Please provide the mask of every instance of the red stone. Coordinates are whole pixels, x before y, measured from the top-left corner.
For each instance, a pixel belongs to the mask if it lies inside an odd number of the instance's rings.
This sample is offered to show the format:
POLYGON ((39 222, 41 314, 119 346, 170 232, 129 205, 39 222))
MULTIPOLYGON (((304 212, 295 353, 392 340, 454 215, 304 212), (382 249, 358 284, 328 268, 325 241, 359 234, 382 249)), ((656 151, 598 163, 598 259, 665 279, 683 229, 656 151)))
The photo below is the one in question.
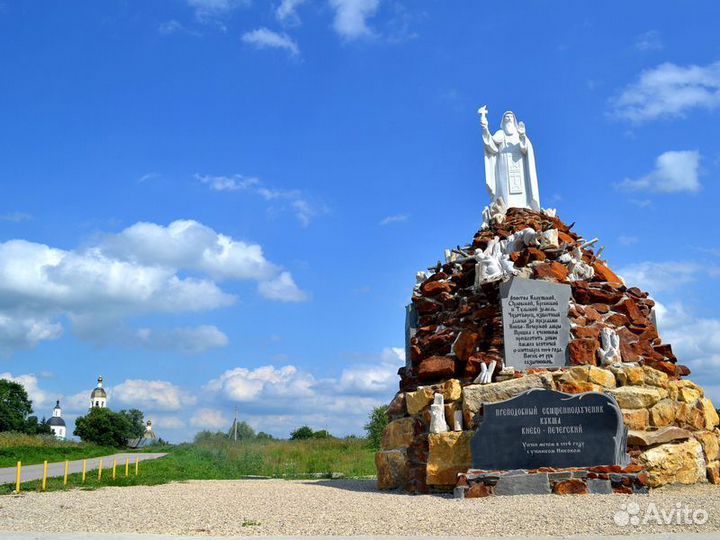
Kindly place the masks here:
POLYGON ((573 237, 569 234, 560 230, 558 232, 558 238, 559 242, 564 243, 571 245, 574 245, 576 241, 573 237))
POLYGON ((420 286, 420 290, 424 296, 435 296, 443 292, 451 292, 453 288, 453 284, 449 282, 443 281, 426 281, 420 286))
POLYGON ((549 263, 543 263, 534 267, 534 273, 536 278, 541 279, 545 279, 550 278, 560 282, 566 282, 569 272, 566 266, 557 262, 551 262, 549 263))
POLYGON ((589 469, 591 471, 597 473, 619 473, 622 471, 622 467, 617 465, 605 465, 603 466, 595 466, 589 469))
POLYGON ((574 337, 581 338, 587 338, 598 339, 600 335, 601 330, 599 326, 579 326, 573 329, 574 337))
POLYGON ((558 495, 586 495, 589 493, 587 485, 580 479, 571 479, 569 480, 556 482, 553 487, 552 492, 558 495))
POLYGON ((451 378, 452 378, 455 373, 455 363, 453 359, 446 356, 433 356, 426 359, 421 362, 418 371, 418 379, 424 382, 441 380, 451 378))
POLYGON ((596 311, 601 314, 606 314, 610 311, 610 307, 606 304, 592 304, 592 308, 596 311))
POLYGON ((465 494, 465 498, 478 498, 490 496, 494 495, 493 487, 491 486, 480 483, 476 483, 467 490, 465 494))
POLYGON ((438 312, 442 309, 442 305, 438 303, 425 298, 415 296, 417 297, 413 297, 413 301, 420 315, 425 315, 438 312))
POLYGON ((660 354, 666 358, 671 361, 676 361, 677 359, 673 352, 670 344, 663 344, 654 346, 654 350, 659 354, 660 354))
POLYGON ((576 365, 596 365, 596 353, 599 348, 598 340, 585 338, 572 340, 569 345, 569 352, 571 364, 576 365))
POLYGON ((544 261, 547 257, 544 252, 539 249, 531 247, 518 253, 517 257, 514 260, 516 266, 521 267, 527 266, 530 262, 539 261, 544 261))
POLYGON ((628 326, 629 322, 628 318, 624 315, 617 313, 613 313, 612 315, 608 316, 605 320, 606 323, 614 327, 618 328, 624 326, 628 326))
POLYGON ((595 272, 595 278, 596 280, 614 283, 622 283, 622 280, 604 264, 598 261, 596 261, 593 265, 595 272))
POLYGON ((454 351, 456 355, 462 362, 466 362, 476 348, 480 337, 478 333, 470 331, 462 331, 459 335, 454 345, 454 351))
POLYGON ((645 318, 638 307, 635 301, 629 298, 628 298, 623 301, 619 303, 615 306, 615 310, 619 312, 623 313, 628 316, 629 320, 633 322, 639 322, 644 320, 645 318))
POLYGON ((621 470, 622 473, 629 473, 627 474, 637 473, 644 470, 644 467, 639 464, 635 463, 632 463, 621 470))
POLYGON ((633 492, 632 488, 625 486, 620 485, 622 486, 613 486, 613 492, 617 494, 632 494, 633 492))
POLYGON ((602 320, 602 315, 596 310, 592 307, 591 306, 587 306, 584 311, 585 312, 585 316, 587 320, 593 322, 597 322, 602 320))

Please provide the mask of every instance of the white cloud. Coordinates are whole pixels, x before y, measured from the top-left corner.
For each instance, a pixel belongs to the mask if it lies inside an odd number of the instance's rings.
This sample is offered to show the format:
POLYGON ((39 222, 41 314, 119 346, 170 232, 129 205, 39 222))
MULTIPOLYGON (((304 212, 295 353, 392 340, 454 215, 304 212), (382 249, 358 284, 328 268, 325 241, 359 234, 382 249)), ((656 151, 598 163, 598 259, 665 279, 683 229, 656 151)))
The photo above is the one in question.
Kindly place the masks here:
POLYGON ((682 117, 689 111, 695 109, 714 110, 720 103, 720 61, 703 66, 692 65, 680 66, 670 63, 665 63, 641 73, 637 82, 626 87, 611 103, 611 114, 616 117, 638 123, 657 119, 682 117))
POLYGON ((694 281, 702 274, 703 266, 693 262, 657 262, 645 261, 628 265, 622 268, 618 272, 629 287, 636 286, 647 291, 657 292, 670 291, 694 281))
POLYGON ((188 5, 193 8, 197 19, 202 22, 209 22, 215 19, 226 15, 237 8, 246 6, 250 3, 249 0, 187 0, 188 5))
POLYGON ((621 245, 626 246, 631 246, 636 244, 639 242, 639 238, 635 236, 629 236, 621 235, 618 239, 618 241, 621 245))
POLYGON ((229 342, 227 336, 214 325, 201 325, 197 327, 177 328, 166 330, 158 330, 146 328, 138 329, 135 333, 137 344, 151 350, 175 351, 186 354, 201 354, 211 349, 225 347, 229 342))
POLYGON ((14 376, 10 372, 0 373, 0 379, 5 379, 22 385, 25 389, 32 402, 33 412, 37 417, 48 416, 41 410, 50 404, 52 398, 49 399, 48 393, 40 388, 38 384, 38 377, 34 374, 25 374, 14 376))
POLYGON ((638 179, 626 179, 618 184, 619 188, 631 191, 649 191, 670 193, 683 191, 696 192, 701 188, 698 176, 698 172, 700 160, 700 153, 696 150, 690 151, 670 151, 662 153, 656 160, 655 169, 646 175, 638 179))
POLYGON ((23 212, 19 212, 15 211, 17 212, 13 212, 0 215, 0 221, 12 222, 13 223, 19 223, 33 219, 31 215, 23 212))
POLYGON ((658 51, 663 49, 663 45, 660 34, 657 30, 651 30, 637 36, 635 43, 635 48, 641 52, 658 51))
POLYGON ((170 411, 177 411, 196 403, 196 398, 170 382, 155 380, 127 379, 122 383, 112 387, 109 393, 109 400, 130 406, 142 409, 170 411))
POLYGON ((300 52, 298 45, 290 36, 284 33, 279 33, 264 27, 243 34, 242 41, 259 49, 264 49, 269 48, 286 50, 292 56, 298 56, 300 52))
POLYGON ((397 390, 399 379, 397 371, 405 362, 405 353, 403 349, 397 348, 388 348, 381 353, 380 361, 374 364, 364 364, 351 366, 343 370, 341 374, 338 387, 341 392, 353 394, 379 394, 390 395, 397 390))
POLYGON ((246 191, 253 193, 269 203, 276 203, 285 201, 289 204, 289 208, 303 227, 307 227, 315 216, 328 211, 324 208, 319 208, 313 204, 298 190, 282 190, 269 187, 258 177, 247 177, 240 175, 225 176, 205 175, 196 174, 195 178, 202 183, 208 185, 211 190, 223 192, 246 191))
POLYGON ((329 0, 331 8, 335 11, 333 27, 338 34, 345 39, 350 40, 373 35, 373 30, 367 25, 367 20, 375 15, 380 4, 380 0, 329 0))
POLYGON ((289 25, 296 25, 300 23, 300 20, 297 14, 297 8, 308 0, 282 0, 275 12, 276 17, 279 22, 289 25))
POLYGON ((230 427, 230 420, 227 419, 222 411, 208 408, 203 408, 194 413, 190 420, 190 424, 194 427, 202 429, 216 430, 230 427))
POLYGON ((272 280, 260 282, 258 285, 258 290, 261 295, 267 299, 288 302, 300 302, 308 299, 308 295, 298 288, 289 272, 283 272, 272 280))
POLYGON ((279 368, 272 366, 264 366, 251 370, 244 368, 237 368, 224 372, 219 378, 211 380, 206 387, 208 391, 221 393, 229 400, 241 402, 248 402, 255 401, 261 398, 277 398, 283 396, 296 398, 313 396, 316 381, 310 374, 302 372, 292 365, 279 368))
POLYGON ((396 223, 406 222, 409 217, 407 214, 399 214, 395 215, 387 216, 379 222, 379 226, 385 226, 389 224, 396 223))
POLYGON ((176 416, 152 415, 148 415, 146 418, 152 420, 153 430, 162 429, 180 429, 185 428, 185 422, 180 418, 176 416))
POLYGON ((131 330, 124 327, 125 319, 147 315, 168 313, 175 314, 212 310, 233 304, 236 297, 221 290, 214 280, 249 280, 268 284, 261 292, 268 298, 291 302, 305 297, 289 273, 265 259, 261 246, 238 241, 191 220, 178 220, 165 227, 151 223, 138 223, 118 233, 102 236, 99 243, 80 250, 69 251, 23 240, 11 240, 0 244, 0 350, 10 351, 34 346, 43 341, 55 339, 62 334, 61 317, 67 317, 80 337, 99 343, 121 341, 129 345, 195 352, 226 345, 227 339, 220 330, 212 326, 163 330, 131 330), (184 272, 195 272, 199 277, 180 276, 184 272))
POLYGON ((278 271, 277 267, 265 259, 261 245, 249 244, 218 233, 212 229, 194 220, 178 220, 171 223, 166 227, 152 223, 140 222, 115 235, 107 235, 102 242, 102 250, 107 254, 142 264, 200 271, 218 280, 227 279, 249 279, 260 280, 272 278, 278 271))

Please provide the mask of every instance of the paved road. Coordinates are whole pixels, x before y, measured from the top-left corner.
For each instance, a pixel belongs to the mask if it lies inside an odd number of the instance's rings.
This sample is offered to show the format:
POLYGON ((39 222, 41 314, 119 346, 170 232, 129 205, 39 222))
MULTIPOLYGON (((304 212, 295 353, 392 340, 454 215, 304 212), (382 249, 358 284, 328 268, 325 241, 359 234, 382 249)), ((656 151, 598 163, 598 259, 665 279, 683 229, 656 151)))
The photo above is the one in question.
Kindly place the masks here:
MULTIPOLYGON (((87 459, 87 471, 98 470, 100 459, 103 459, 103 475, 106 474, 105 470, 112 467, 113 459, 117 459, 118 467, 117 473, 121 475, 124 474, 124 466, 126 458, 130 459, 131 467, 131 471, 134 464, 136 456, 141 461, 160 458, 166 455, 166 453, 120 453, 112 455, 87 459)), ((43 463, 34 465, 22 466, 22 482, 41 479, 43 472, 43 463)), ((9 467, 7 468, 0 468, 0 484, 16 483, 16 467, 9 467)), ((60 477, 64 475, 65 462, 48 463, 48 477, 60 477)), ((82 466, 83 460, 77 460, 69 462, 69 474, 82 472, 82 466)))
MULTIPOLYGON (((8 532, 2 531, 2 538, 9 540, 198 540, 199 536, 192 536, 129 534, 73 533, 30 533, 8 532)), ((359 536, 263 536, 267 539, 288 540, 405 540, 412 538, 419 540, 470 540, 474 538, 481 540, 548 540, 547 536, 505 537, 482 537, 464 536, 460 537, 436 536, 404 536, 398 537, 357 535, 359 536)), ((623 540, 717 540, 717 535, 701 533, 669 533, 656 535, 646 534, 635 535, 631 534, 622 537, 623 540)), ((618 536, 573 536, 562 536, 557 539, 588 540, 618 540, 618 536)), ((247 536, 203 536, 203 540, 218 540, 247 539, 247 536)))

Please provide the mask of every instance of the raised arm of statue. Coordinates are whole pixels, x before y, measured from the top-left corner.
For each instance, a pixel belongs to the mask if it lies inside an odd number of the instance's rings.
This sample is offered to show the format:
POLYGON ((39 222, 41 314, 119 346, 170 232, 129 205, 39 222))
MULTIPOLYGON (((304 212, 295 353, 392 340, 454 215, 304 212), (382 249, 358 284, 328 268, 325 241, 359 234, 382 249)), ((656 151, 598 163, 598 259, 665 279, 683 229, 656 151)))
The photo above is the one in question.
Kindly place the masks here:
POLYGON ((493 154, 497 154, 499 150, 494 140, 492 135, 489 130, 487 124, 481 124, 482 128, 482 135, 485 148, 488 153, 493 154))
POLYGON ((528 140, 526 134, 526 130, 524 122, 519 122, 518 126, 519 142, 519 146, 522 153, 527 155, 528 149, 528 140))

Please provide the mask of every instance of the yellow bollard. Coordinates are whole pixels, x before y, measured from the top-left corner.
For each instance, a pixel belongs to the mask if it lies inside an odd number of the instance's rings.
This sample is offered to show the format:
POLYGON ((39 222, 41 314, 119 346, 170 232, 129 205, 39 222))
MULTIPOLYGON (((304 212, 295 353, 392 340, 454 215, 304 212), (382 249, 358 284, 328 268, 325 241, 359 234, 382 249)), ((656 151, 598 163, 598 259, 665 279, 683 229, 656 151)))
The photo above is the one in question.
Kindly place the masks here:
POLYGON ((83 460, 82 469, 82 483, 84 484, 86 480, 87 460, 85 459, 83 460))
POLYGON ((20 494, 21 488, 21 472, 22 466, 21 461, 18 461, 17 464, 16 485, 16 493, 20 494))
POLYGON ((139 470, 139 456, 136 456, 135 463, 135 476, 138 476, 139 470))
POLYGON ((129 457, 126 457, 125 466, 125 477, 127 478, 129 474, 129 457))
POLYGON ((44 461, 43 470, 42 487, 42 491, 46 490, 47 483, 48 467, 48 461, 46 460, 44 461))
POLYGON ((99 462, 98 475, 98 480, 99 482, 102 478, 102 474, 103 458, 100 458, 99 462))
POLYGON ((65 462, 64 474, 63 485, 66 486, 67 486, 68 480, 69 466, 69 462, 67 459, 65 462))
POLYGON ((116 472, 117 462, 117 458, 114 458, 113 462, 112 475, 112 479, 115 480, 116 478, 116 472))

